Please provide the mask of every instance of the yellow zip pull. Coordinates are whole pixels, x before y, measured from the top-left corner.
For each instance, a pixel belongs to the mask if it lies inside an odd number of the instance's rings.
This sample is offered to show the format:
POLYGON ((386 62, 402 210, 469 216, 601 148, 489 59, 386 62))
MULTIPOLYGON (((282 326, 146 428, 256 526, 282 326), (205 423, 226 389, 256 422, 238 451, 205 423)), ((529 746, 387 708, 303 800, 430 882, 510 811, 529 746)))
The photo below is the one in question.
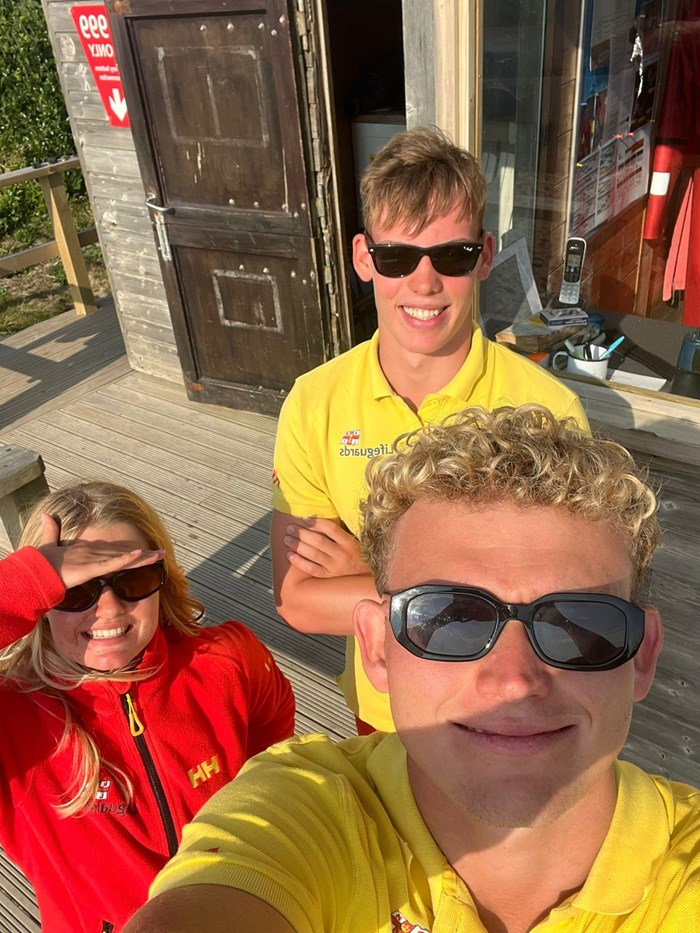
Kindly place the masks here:
POLYGON ((145 727, 141 722, 138 717, 135 706, 129 693, 125 694, 128 707, 129 722, 131 735, 134 737, 140 736, 145 731, 145 727))

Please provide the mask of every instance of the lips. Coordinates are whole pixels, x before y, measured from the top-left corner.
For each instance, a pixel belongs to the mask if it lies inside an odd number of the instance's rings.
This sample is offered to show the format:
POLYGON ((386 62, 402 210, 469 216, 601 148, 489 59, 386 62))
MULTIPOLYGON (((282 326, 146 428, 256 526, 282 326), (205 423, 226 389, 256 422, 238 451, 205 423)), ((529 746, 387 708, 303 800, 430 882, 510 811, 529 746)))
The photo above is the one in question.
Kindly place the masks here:
POLYGON ((530 755, 553 747, 569 738, 574 729, 574 725, 555 726, 531 723, 517 723, 491 724, 487 727, 457 723, 453 723, 463 737, 477 747, 497 753, 513 755, 530 755))

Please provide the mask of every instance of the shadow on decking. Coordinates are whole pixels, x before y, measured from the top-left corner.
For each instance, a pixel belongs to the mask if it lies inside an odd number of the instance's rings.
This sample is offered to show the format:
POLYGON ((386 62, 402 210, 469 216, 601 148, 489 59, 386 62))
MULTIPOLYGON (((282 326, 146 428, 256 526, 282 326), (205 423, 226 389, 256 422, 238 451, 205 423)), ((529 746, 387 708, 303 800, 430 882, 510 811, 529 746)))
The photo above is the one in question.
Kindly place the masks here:
POLYGON ((111 363, 123 357, 126 366, 125 350, 112 299, 101 300, 98 311, 89 316, 78 317, 71 311, 0 341, 0 430, 34 412, 48 401, 59 400, 61 395, 101 372, 111 363))

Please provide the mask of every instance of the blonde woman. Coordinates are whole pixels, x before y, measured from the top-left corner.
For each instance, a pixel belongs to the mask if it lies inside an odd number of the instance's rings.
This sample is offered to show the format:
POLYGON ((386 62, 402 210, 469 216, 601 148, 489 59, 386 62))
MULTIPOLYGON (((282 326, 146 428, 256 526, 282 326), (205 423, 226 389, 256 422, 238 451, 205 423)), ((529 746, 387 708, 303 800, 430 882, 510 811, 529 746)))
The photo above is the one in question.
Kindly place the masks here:
POLYGON ((290 686, 265 647, 238 621, 202 628, 203 606, 191 596, 164 523, 145 501, 127 489, 108 483, 91 482, 67 487, 49 495, 38 506, 24 530, 21 549, 0 564, 0 845, 35 885, 44 933, 116 933, 145 898, 154 875, 176 851, 182 827, 212 794, 227 783, 250 756, 293 734, 294 700, 290 686))

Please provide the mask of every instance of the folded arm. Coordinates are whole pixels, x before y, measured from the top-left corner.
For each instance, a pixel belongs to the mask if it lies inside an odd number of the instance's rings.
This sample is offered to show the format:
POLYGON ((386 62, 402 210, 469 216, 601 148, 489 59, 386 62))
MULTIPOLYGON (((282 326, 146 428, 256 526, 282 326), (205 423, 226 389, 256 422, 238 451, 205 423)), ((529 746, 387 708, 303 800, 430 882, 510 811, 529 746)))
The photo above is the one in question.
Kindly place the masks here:
POLYGON ((302 632, 341 635, 353 635, 352 614, 355 606, 362 598, 378 598, 372 576, 362 561, 357 540, 348 532, 341 528, 338 520, 299 518, 275 510, 272 517, 271 534, 271 547, 275 601, 280 615, 292 627, 302 632))

